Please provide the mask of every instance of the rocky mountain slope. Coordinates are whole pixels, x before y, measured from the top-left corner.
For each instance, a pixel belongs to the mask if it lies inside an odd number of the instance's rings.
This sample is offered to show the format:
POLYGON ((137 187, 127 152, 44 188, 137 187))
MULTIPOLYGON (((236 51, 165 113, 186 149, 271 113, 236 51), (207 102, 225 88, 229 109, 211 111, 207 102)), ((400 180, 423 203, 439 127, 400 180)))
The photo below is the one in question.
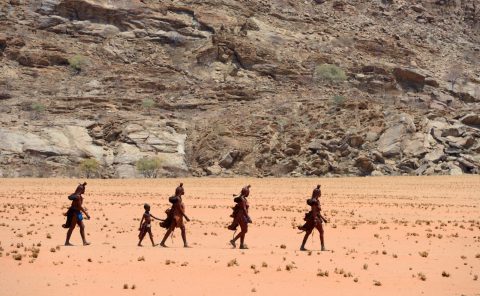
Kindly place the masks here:
POLYGON ((99 162, 98 177, 140 177, 135 164, 142 158, 155 156, 161 158, 162 176, 205 175, 296 176, 478 174, 480 169, 480 3, 476 0, 439 0, 417 1, 395 0, 305 0, 205 0, 199 1, 115 0, 3 0, 0 6, 0 176, 80 176, 79 165, 87 158, 99 162), (341 73, 332 79, 324 75, 329 64, 341 73))

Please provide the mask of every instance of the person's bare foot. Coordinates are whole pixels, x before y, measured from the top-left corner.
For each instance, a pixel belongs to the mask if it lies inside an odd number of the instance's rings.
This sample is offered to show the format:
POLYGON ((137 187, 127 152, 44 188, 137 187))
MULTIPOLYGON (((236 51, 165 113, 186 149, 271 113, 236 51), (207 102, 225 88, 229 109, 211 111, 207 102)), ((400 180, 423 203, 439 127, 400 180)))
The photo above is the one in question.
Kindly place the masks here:
POLYGON ((83 245, 86 246, 90 245, 92 243, 88 242, 84 242, 83 245))
POLYGON ((187 244, 186 245, 185 243, 184 248, 192 248, 187 244))
POLYGON ((236 248, 236 244, 234 240, 230 240, 230 244, 234 247, 232 248, 236 248))
POLYGON ((249 249, 247 245, 242 245, 241 244, 240 249, 249 249))
POLYGON ((161 243, 158 245, 164 248, 169 248, 164 244, 166 243, 161 243))
POLYGON ((326 250, 325 246, 322 246, 321 249, 321 251, 326 251, 326 250))
POLYGON ((157 246, 157 244, 152 244, 153 247, 157 246))
POLYGON ((306 251, 308 250, 304 247, 302 247, 301 246, 300 251, 306 251))
POLYGON ((143 247, 144 246, 140 244, 136 245, 139 247, 143 247))
POLYGON ((73 246, 73 244, 72 244, 68 242, 69 243, 65 243, 65 246, 73 246))

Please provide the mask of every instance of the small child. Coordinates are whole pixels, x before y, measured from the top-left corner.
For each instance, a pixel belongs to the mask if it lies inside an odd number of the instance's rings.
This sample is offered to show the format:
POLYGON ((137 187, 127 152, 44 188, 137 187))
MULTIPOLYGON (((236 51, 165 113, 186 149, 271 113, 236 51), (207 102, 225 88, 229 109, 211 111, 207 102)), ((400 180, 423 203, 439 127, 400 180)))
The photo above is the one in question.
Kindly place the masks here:
POLYGON ((161 219, 159 219, 150 214, 150 205, 146 204, 144 206, 145 212, 142 217, 139 230, 140 231, 139 236, 139 241, 138 246, 142 247, 141 243, 147 233, 149 234, 151 242, 152 242, 152 246, 155 246, 151 229, 151 222, 152 218, 161 221, 161 219))

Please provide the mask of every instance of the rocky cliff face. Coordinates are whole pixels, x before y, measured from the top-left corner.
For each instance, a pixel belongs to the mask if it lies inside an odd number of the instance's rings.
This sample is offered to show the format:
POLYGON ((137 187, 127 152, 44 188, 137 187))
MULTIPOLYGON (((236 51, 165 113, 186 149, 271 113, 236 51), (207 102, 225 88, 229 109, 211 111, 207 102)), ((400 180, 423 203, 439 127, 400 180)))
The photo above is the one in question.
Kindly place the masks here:
POLYGON ((156 156, 162 160, 161 176, 239 175, 272 176, 479 174, 480 168, 480 4, 476 1, 406 1, 402 0, 376 1, 205 0, 201 1, 115 0, 8 0, 0 2, 0 176, 79 176, 79 163, 90 158, 99 162, 98 177, 139 177, 134 164, 143 157, 156 156), (330 79, 324 75, 322 65, 334 65, 346 74, 342 79, 330 79))

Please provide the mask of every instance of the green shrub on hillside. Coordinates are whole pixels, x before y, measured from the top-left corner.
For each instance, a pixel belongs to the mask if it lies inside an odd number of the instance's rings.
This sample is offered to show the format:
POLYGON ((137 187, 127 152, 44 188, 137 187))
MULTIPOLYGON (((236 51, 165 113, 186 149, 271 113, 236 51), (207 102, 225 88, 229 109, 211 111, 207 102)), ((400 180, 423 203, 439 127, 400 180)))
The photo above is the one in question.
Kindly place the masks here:
POLYGON ((339 82, 343 81, 347 79, 347 77, 344 71, 339 67, 335 65, 329 64, 323 64, 321 65, 316 67, 314 72, 314 76, 315 80, 325 81, 332 82, 339 82))
POLYGON ((76 54, 78 55, 76 55, 72 57, 68 60, 70 68, 77 73, 81 72, 85 67, 87 64, 87 59, 83 56, 76 54))
POLYGON ((91 178, 96 176, 98 172, 99 168, 99 164, 96 159, 84 159, 86 160, 82 160, 80 164, 80 169, 84 174, 86 178, 91 178))
POLYGON ((161 164, 162 162, 160 158, 156 157, 145 157, 137 161, 136 166, 137 169, 139 173, 141 173, 144 177, 149 178, 156 178, 161 168, 161 164))

